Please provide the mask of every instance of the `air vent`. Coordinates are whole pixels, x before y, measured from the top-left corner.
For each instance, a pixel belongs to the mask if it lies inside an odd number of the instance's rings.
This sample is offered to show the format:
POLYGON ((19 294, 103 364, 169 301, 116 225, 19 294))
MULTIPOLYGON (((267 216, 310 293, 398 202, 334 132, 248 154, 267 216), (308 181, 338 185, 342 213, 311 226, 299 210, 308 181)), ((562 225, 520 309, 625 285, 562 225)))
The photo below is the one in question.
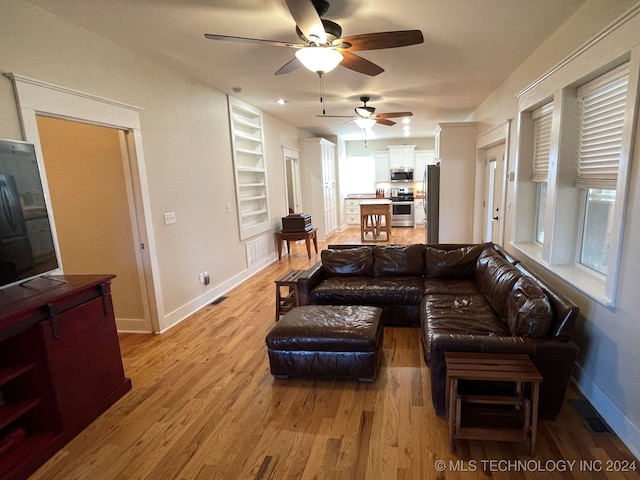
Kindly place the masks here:
POLYGON ((582 418, 584 422, 591 431, 596 434, 611 434, 612 432, 610 428, 587 400, 577 399, 568 400, 578 415, 582 418))
POLYGON ((226 296, 221 296, 217 298, 212 302, 210 304, 211 306, 215 306, 221 303, 229 297, 226 296))

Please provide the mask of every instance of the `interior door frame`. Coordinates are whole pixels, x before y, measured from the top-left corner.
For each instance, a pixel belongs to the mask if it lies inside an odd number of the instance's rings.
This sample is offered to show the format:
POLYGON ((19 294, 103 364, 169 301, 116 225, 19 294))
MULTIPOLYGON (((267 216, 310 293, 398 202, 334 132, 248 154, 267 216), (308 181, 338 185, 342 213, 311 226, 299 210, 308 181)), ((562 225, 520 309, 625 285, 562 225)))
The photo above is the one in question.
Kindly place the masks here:
POLYGON ((293 209, 295 213, 301 213, 302 203, 299 150, 282 146, 283 155, 283 159, 285 186, 285 205, 287 213, 291 207, 289 203, 289 194, 293 195, 295 207, 293 209), (289 178, 289 172, 292 171, 292 178, 289 178), (289 163, 291 164, 291 169, 287 168, 289 163), (289 190, 291 184, 292 191, 289 190))
POLYGON ((473 234, 475 242, 481 243, 484 239, 486 212, 485 213, 486 172, 485 159, 487 150, 504 143, 504 157, 500 178, 496 178, 496 182, 500 182, 501 191, 499 205, 500 215, 498 233, 499 244, 504 245, 506 218, 509 212, 506 207, 507 189, 507 184, 509 165, 510 133, 511 119, 507 119, 501 123, 487 130, 476 137, 476 161, 474 191, 474 199, 473 234))
POLYGON ((501 209, 501 202, 503 186, 500 181, 501 176, 504 165, 505 152, 503 142, 485 150, 486 155, 485 160, 485 177, 486 175, 484 201, 485 209, 484 213, 485 217, 484 222, 485 228, 483 234, 484 242, 490 241, 496 243, 501 244, 502 239, 499 235, 499 231, 502 220, 503 212, 501 209), (501 159, 496 155, 490 154, 496 147, 501 147, 501 159))
MULTIPOLYGON (((36 116, 43 115, 118 129, 127 133, 121 136, 121 151, 126 162, 125 174, 129 179, 130 194, 133 201, 131 217, 135 240, 139 246, 135 249, 143 298, 142 299, 146 319, 138 325, 125 327, 126 331, 147 332, 160 332, 159 321, 164 315, 164 309, 159 301, 162 297, 161 293, 156 249, 152 226, 149 194, 140 127, 139 112, 143 109, 12 73, 5 73, 13 82, 24 140, 34 143, 43 176, 46 178, 36 116)), ((43 187, 50 205, 49 191, 45 180, 43 187)), ((52 211, 52 224, 55 232, 55 216, 52 211)))

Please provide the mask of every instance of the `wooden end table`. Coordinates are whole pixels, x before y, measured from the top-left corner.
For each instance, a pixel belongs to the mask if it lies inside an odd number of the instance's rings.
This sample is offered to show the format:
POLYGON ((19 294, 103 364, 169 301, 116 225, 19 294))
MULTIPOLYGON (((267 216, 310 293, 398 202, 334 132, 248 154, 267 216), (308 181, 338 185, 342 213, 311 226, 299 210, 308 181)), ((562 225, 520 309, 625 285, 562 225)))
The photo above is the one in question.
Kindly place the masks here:
POLYGON ((312 230, 300 232, 276 232, 275 234, 277 242, 278 258, 281 258, 283 240, 286 241, 287 247, 287 253, 290 254, 290 241, 305 240, 308 257, 310 260, 311 256, 310 244, 312 239, 316 254, 318 253, 317 238, 317 228, 313 228, 312 230))
POLYGON ((535 452, 538 416, 539 386, 542 381, 542 377, 526 354, 501 354, 458 352, 444 352, 447 370, 446 381, 447 411, 449 431, 450 451, 455 452, 455 439, 466 439, 508 441, 528 441, 531 455, 535 452), (459 389, 459 381, 494 382, 513 383, 512 393, 504 394, 474 393, 472 388, 467 394, 459 389))
POLYGON ((299 306, 299 301, 297 281, 300 276, 306 271, 304 270, 292 270, 276 280, 275 279, 276 289, 276 309, 275 318, 276 322, 279 320, 280 316, 298 306, 299 306))

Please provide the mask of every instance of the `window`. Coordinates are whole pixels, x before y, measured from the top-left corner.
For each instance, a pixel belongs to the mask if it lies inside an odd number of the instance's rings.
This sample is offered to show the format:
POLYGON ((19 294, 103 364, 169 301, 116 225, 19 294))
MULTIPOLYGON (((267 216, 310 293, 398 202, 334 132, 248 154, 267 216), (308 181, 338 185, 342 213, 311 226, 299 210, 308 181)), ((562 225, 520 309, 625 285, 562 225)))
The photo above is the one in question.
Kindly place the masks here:
POLYGON ((615 306, 622 255, 622 242, 627 214, 631 167, 639 98, 640 58, 629 54, 625 63, 598 76, 590 74, 587 80, 552 77, 536 84, 520 96, 520 127, 523 134, 519 138, 518 157, 523 160, 517 166, 519 177, 515 192, 517 202, 514 218, 513 246, 532 260, 600 303, 609 307, 615 306), (552 126, 544 123, 553 117, 552 126), (550 139, 545 141, 550 128, 550 139))
POLYGON ((613 210, 615 199, 615 190, 597 189, 588 189, 586 194, 579 263, 588 267, 604 275, 607 274, 608 257, 611 244, 613 210))
POLYGON ((537 183, 536 200, 535 233, 535 241, 539 243, 544 243, 544 218, 549 166, 549 161, 551 149, 552 118, 553 110, 553 105, 549 103, 540 108, 536 109, 532 114, 532 118, 534 122, 534 141, 533 164, 533 172, 531 181, 537 183))
POLYGON ((537 190, 537 199, 536 204, 537 204, 535 232, 535 241, 539 243, 544 243, 544 224, 545 204, 547 189, 547 182, 539 182, 537 190))
POLYGON ((616 194, 616 186, 622 147, 624 120, 630 67, 626 64, 579 88, 577 93, 580 109, 580 123, 579 146, 576 178, 574 182, 575 186, 584 190, 582 227, 578 241, 578 262, 606 276, 612 238, 613 216, 616 194))

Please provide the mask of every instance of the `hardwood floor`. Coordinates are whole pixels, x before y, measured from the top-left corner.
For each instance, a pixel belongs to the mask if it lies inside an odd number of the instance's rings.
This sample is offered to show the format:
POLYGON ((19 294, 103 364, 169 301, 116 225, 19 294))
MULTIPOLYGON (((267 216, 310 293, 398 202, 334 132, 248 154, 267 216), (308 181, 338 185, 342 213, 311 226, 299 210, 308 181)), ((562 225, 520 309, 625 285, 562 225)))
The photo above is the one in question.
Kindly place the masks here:
MULTIPOLYGON (((380 377, 371 385, 354 381, 275 380, 270 376, 264 338, 273 323, 275 307, 274 280, 289 270, 306 268, 320 259, 319 253, 308 260, 304 244, 294 244, 290 253, 229 293, 220 304, 206 307, 162 335, 122 334, 120 338, 126 374, 132 379, 133 389, 35 473, 33 479, 51 480, 88 479, 329 479, 368 480, 419 479, 600 479, 640 479, 638 472, 618 472, 624 466, 639 465, 614 434, 594 434, 585 426, 568 401, 556 421, 540 421, 536 455, 530 458, 525 444, 471 441, 458 441, 456 456, 449 453, 446 419, 436 416, 431 403, 428 369, 423 361, 418 328, 385 328, 383 349, 384 356, 380 377)), ((393 243, 424 242, 423 229, 393 229, 393 243)), ((329 243, 359 243, 359 229, 350 229, 329 239, 329 243)), ((569 399, 579 395, 571 389, 569 399)))

